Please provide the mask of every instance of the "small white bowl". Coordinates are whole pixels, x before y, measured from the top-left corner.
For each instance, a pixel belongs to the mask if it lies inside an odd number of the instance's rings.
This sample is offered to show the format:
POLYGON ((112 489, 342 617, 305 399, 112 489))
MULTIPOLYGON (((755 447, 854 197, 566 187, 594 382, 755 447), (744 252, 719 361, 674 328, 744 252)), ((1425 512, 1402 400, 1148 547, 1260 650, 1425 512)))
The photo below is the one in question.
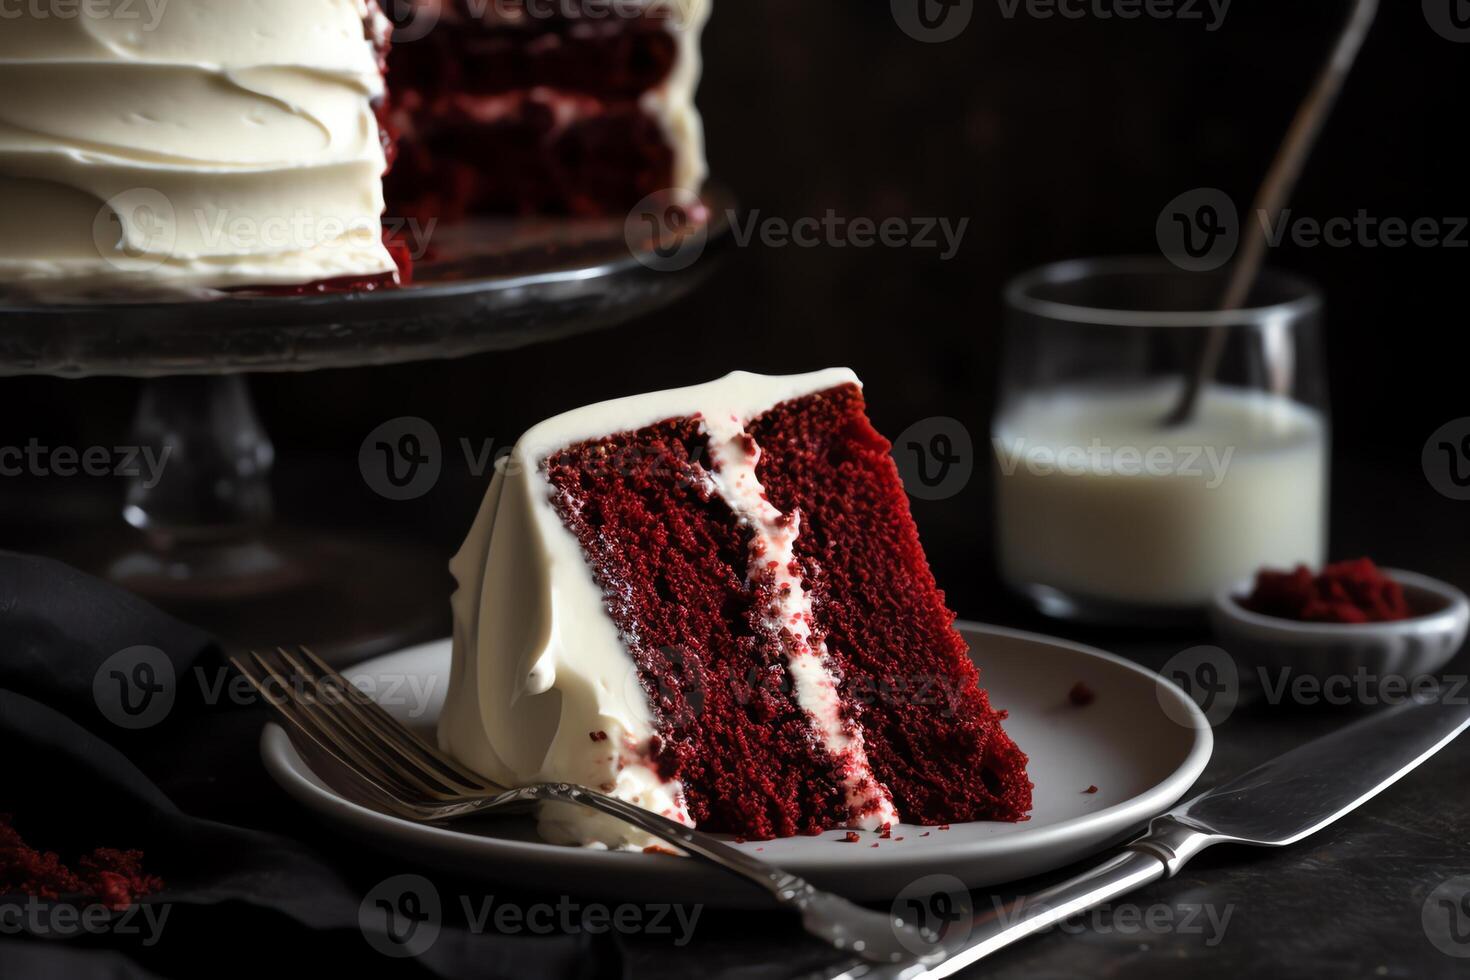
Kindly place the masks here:
POLYGON ((1456 656, 1470 631, 1470 599, 1456 587, 1420 574, 1384 568, 1384 573, 1402 586, 1410 605, 1419 615, 1404 621, 1357 624, 1307 623, 1255 613, 1241 606, 1236 597, 1251 594, 1255 580, 1245 580, 1217 593, 1211 607, 1211 620, 1223 648, 1244 665, 1290 670, 1293 675, 1323 679, 1364 672, 1371 676, 1417 678, 1437 672, 1456 656))

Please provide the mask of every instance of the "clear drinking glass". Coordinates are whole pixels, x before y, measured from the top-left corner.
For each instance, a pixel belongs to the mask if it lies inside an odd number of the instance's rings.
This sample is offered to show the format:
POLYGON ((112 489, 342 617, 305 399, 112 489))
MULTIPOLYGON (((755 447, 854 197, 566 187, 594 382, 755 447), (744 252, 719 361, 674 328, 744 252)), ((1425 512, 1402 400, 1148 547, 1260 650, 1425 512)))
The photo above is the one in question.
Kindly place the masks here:
POLYGON ((1217 590, 1244 579, 1263 566, 1321 565, 1326 556, 1330 432, 1318 291, 1300 278, 1271 270, 1263 274, 1245 310, 1220 312, 1225 275, 1184 272, 1161 258, 1077 260, 1048 266, 1015 279, 1006 291, 1007 324, 998 407, 991 435, 995 452, 997 540, 1002 578, 1052 616, 1104 622, 1158 623, 1196 619, 1217 590), (1192 386, 1198 397, 1181 422, 1180 404, 1192 386))

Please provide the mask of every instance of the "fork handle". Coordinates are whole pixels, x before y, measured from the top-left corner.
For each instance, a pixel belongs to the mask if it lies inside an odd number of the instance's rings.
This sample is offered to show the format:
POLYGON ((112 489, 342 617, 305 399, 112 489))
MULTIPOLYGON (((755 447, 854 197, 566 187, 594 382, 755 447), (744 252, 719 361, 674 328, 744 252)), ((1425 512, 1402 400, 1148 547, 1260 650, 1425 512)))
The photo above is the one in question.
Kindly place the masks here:
POLYGON ((817 894, 815 887, 801 877, 775 868, 718 839, 621 799, 589 790, 572 784, 543 784, 529 788, 536 800, 572 803, 592 808, 621 820, 698 858, 740 875, 768 893, 783 906, 803 911, 817 894))

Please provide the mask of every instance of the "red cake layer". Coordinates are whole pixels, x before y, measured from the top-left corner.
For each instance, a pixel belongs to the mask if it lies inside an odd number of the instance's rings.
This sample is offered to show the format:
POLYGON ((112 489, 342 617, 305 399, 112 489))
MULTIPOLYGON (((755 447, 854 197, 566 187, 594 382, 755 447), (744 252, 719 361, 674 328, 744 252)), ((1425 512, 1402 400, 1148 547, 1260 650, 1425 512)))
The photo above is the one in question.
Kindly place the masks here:
MULTIPOLYGON (((666 12, 657 11, 635 16, 576 16, 577 8, 564 4, 540 3, 546 15, 519 18, 495 15, 496 7, 513 13, 517 6, 508 3, 472 5, 460 0, 423 36, 397 45, 391 62, 396 83, 419 92, 430 103, 442 96, 503 94, 542 86, 609 100, 631 100, 665 82, 677 59, 677 44, 666 12), (485 11, 476 17, 473 6, 485 11)), ((400 23, 413 24, 412 19, 400 17, 400 23)))
MULTIPOLYGON (((580 543, 654 707, 658 740, 654 759, 662 777, 683 782, 693 818, 704 828, 756 838, 818 832, 852 822, 837 765, 794 695, 784 639, 764 626, 769 586, 749 582, 747 550, 752 536, 706 479, 707 444, 698 419, 685 418, 566 449, 545 464, 559 514, 580 543)), ((887 443, 866 420, 859 388, 847 386, 778 406, 747 426, 763 454, 758 473, 770 500, 784 513, 800 512, 797 552, 805 587, 814 596, 815 636, 825 639, 847 719, 862 726, 872 767, 908 822, 939 823, 981 819, 1022 820, 1031 805, 1024 756, 999 726, 1004 714, 992 710, 923 555, 887 443)))
POLYGON ((705 444, 698 420, 685 418, 632 433, 571 447, 546 463, 561 518, 579 540, 656 711, 659 742, 653 760, 663 778, 682 781, 690 813, 701 827, 759 839, 816 832, 842 823, 845 813, 832 761, 816 739, 807 716, 792 697, 781 650, 753 626, 755 594, 746 581, 748 531, 737 527, 723 501, 710 495, 701 467, 705 444))
POLYGON ((397 161, 386 182, 390 210, 395 216, 452 221, 473 214, 596 216, 624 212, 647 196, 672 185, 675 155, 661 126, 634 102, 606 103, 592 98, 541 89, 492 97, 456 97, 426 108, 416 92, 395 91, 395 128, 402 134, 397 161))
MULTIPOLYGON (((596 216, 623 213, 645 197, 674 184, 674 152, 663 129, 640 105, 640 97, 667 81, 679 54, 669 12, 661 7, 640 16, 612 15, 600 4, 601 16, 577 15, 577 5, 537 3, 528 15, 515 3, 482 4, 453 0, 437 16, 428 32, 393 46, 387 76, 392 95, 390 127, 399 136, 398 159, 386 185, 391 214, 449 222, 473 214, 596 216)), ((420 6, 436 7, 440 0, 420 0, 420 6)))
POLYGON ((992 710, 951 612, 929 569, 888 442, 866 419, 861 391, 854 385, 779 406, 747 426, 766 452, 757 472, 771 502, 784 513, 799 511, 804 517, 796 548, 809 589, 815 584, 817 617, 829 652, 844 677, 844 702, 862 723, 870 763, 907 821, 925 823, 1024 819, 1031 806, 1031 784, 1025 773, 1026 758, 1000 726, 1005 713, 992 710))

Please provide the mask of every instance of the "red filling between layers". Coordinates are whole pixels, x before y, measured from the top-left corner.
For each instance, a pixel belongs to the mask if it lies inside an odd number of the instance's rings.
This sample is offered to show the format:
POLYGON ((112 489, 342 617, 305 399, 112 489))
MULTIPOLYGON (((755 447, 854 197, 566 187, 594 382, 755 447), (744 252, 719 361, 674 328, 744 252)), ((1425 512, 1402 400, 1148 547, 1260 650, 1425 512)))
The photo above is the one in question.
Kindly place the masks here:
MULTIPOLYGON (((684 418, 568 448, 545 463, 559 515, 580 542, 654 707, 658 722, 653 757, 662 777, 682 781, 691 813, 702 827, 755 839, 817 832, 851 822, 838 767, 793 694, 784 638, 763 625, 771 586, 748 582, 750 530, 742 527, 706 479, 707 442, 698 419, 684 418)), ((748 427, 764 453, 758 472, 772 502, 785 513, 801 512, 798 561, 815 605, 814 635, 829 645, 829 667, 838 677, 848 721, 862 724, 873 769, 908 821, 932 823, 981 819, 1023 820, 1031 804, 1024 756, 999 726, 1004 714, 991 709, 922 552, 887 442, 868 425, 859 389, 847 386, 778 406, 748 427)))

